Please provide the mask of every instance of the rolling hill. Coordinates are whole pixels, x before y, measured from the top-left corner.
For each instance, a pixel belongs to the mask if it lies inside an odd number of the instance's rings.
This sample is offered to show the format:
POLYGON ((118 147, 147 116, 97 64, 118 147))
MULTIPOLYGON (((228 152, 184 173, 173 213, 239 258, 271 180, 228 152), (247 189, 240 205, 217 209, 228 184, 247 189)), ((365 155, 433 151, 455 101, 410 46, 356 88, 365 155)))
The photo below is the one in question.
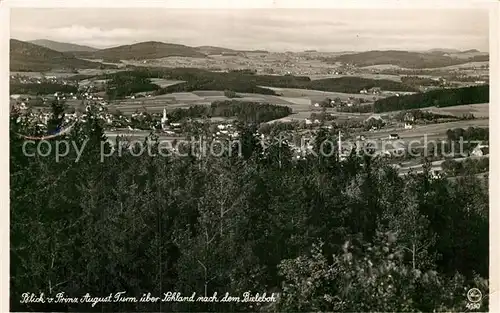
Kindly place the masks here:
POLYGON ((114 68, 114 66, 106 65, 96 62, 92 62, 79 59, 71 55, 46 48, 32 43, 11 39, 10 42, 10 71, 33 71, 38 72, 42 71, 61 70, 87 69, 92 68, 114 68))
POLYGON ((150 41, 129 45, 124 45, 116 47, 104 49, 92 52, 75 52, 73 56, 89 59, 98 59, 115 61, 118 60, 140 60, 155 59, 173 56, 189 57, 196 58, 202 58, 206 57, 206 54, 202 53, 195 48, 183 45, 158 42, 154 41, 150 41))
POLYGON ((208 55, 219 55, 225 53, 239 53, 240 51, 227 48, 212 46, 200 46, 194 48, 199 51, 201 53, 208 55))
POLYGON ((457 49, 438 48, 437 48, 432 49, 428 50, 428 52, 432 53, 436 52, 444 54, 451 53, 460 53, 461 51, 457 49))
POLYGON ((92 47, 80 45, 69 43, 60 42, 49 40, 43 39, 39 39, 37 40, 29 41, 29 43, 32 43, 43 47, 60 52, 80 52, 82 51, 87 52, 91 52, 99 50, 97 49, 92 47))
POLYGON ((459 58, 441 54, 441 53, 435 51, 430 53, 390 50, 388 51, 370 51, 358 53, 341 55, 333 58, 333 61, 354 64, 358 66, 366 66, 388 64, 394 65, 405 68, 436 68, 467 63, 473 61, 473 58, 459 58))

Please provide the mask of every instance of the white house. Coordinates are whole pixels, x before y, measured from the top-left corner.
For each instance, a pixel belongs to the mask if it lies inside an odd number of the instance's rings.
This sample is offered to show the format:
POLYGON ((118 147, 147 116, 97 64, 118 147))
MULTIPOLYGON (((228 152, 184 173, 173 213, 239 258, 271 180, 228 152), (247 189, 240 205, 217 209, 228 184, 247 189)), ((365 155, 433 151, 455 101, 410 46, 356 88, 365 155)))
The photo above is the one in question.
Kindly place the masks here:
POLYGON ((471 153, 472 156, 484 156, 489 154, 489 146, 487 145, 479 145, 474 148, 474 149, 471 153))
POLYGON ((410 123, 405 123, 404 128, 407 129, 412 129, 413 127, 414 126, 410 123))

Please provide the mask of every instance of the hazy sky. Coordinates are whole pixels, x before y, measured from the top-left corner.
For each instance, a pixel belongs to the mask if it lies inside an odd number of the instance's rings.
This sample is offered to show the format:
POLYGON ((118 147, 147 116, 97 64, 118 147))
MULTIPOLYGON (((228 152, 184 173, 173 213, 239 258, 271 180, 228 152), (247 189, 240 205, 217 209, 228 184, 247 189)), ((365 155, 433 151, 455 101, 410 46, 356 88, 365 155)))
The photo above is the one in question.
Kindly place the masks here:
POLYGON ((362 9, 249 9, 227 10, 164 9, 158 8, 150 9, 84 8, 51 9, 13 8, 11 12, 11 37, 22 40, 45 39, 88 45, 100 48, 153 40, 196 46, 205 45, 220 46, 238 49, 264 49, 272 51, 300 51, 310 49, 322 51, 371 50, 399 49, 404 50, 424 50, 434 48, 477 49, 488 52, 488 10, 454 9, 425 10, 419 9, 386 9, 372 10, 362 9))

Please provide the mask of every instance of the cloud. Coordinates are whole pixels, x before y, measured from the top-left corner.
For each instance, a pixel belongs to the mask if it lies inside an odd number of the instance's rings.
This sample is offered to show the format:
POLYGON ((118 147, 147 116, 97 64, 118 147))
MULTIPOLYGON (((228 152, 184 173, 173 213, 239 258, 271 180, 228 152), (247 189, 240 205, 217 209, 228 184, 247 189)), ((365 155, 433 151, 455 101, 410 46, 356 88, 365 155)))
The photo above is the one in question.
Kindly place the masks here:
POLYGON ((11 9, 11 29, 13 37, 23 40, 29 40, 41 38, 104 47, 152 40, 192 45, 216 45, 240 49, 294 50, 315 49, 324 51, 357 49, 361 50, 386 49, 397 47, 401 49, 430 48, 447 46, 462 49, 478 48, 484 50, 488 50, 488 12, 483 10, 348 10, 330 9, 324 10, 278 9, 228 10, 201 10, 127 9, 11 9), (421 20, 425 17, 425 23, 421 20))

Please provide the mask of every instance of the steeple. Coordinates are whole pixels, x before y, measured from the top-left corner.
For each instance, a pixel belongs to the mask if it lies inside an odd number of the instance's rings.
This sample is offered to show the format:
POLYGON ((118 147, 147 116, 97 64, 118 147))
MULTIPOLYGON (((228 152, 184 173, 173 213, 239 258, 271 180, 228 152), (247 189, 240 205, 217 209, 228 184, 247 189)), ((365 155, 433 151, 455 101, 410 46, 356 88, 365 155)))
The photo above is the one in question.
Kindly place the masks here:
POLYGON ((163 130, 167 129, 168 118, 167 117, 166 112, 166 108, 164 108, 163 111, 163 117, 161 119, 161 126, 163 130))

